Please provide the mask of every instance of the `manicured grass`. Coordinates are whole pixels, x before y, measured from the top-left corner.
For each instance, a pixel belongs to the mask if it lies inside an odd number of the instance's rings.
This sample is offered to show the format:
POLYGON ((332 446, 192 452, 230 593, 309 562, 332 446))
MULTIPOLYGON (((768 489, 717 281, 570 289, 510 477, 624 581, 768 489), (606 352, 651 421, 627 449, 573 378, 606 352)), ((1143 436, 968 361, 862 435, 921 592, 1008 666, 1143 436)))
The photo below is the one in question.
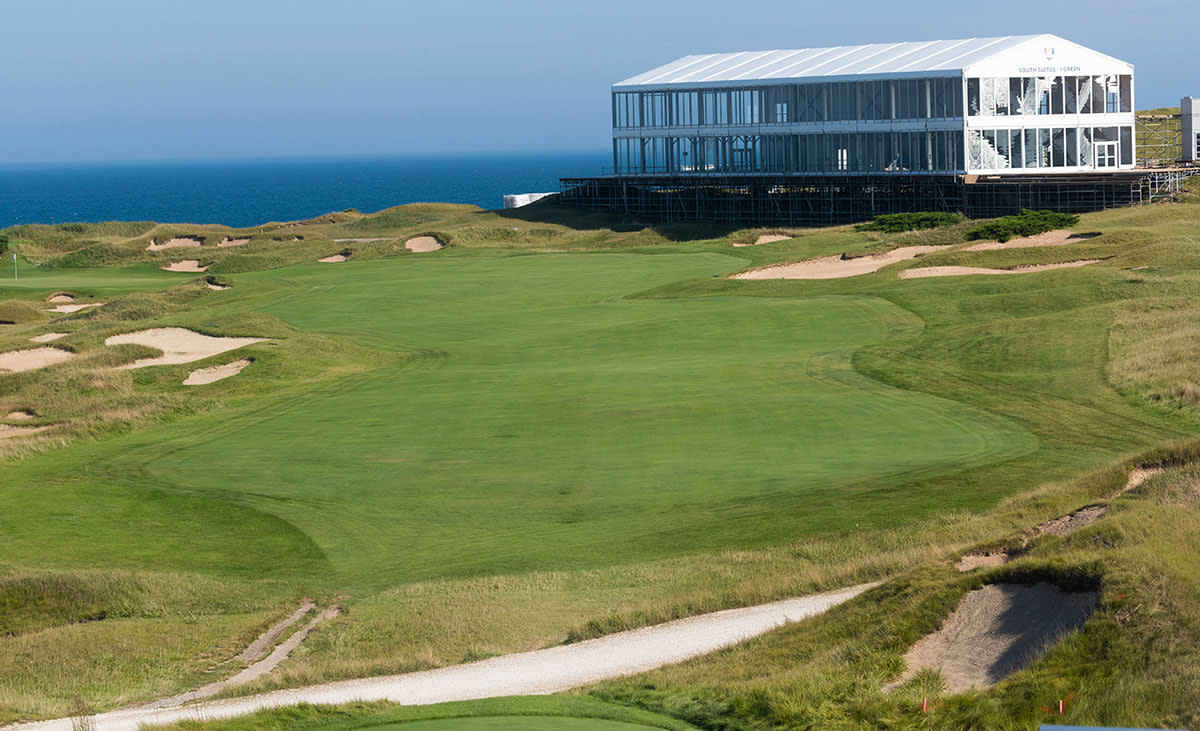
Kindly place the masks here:
POLYGON ((570 731, 636 731, 640 729, 666 729, 670 731, 689 731, 696 727, 677 719, 588 697, 565 695, 542 697, 510 697, 412 707, 398 706, 384 703, 354 704, 336 707, 304 705, 265 711, 238 719, 206 722, 184 722, 160 728, 175 731, 254 731, 283 728, 311 731, 340 731, 352 729, 390 729, 444 731, 498 731, 510 729, 566 729, 570 731))

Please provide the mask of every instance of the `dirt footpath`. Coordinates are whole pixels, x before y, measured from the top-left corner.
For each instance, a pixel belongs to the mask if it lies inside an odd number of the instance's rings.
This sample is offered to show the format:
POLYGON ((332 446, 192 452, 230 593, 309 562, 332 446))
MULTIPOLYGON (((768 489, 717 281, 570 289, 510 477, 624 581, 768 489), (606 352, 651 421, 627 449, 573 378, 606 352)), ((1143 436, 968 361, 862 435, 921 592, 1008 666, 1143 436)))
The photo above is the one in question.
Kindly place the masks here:
MULTIPOLYGON (((355 701, 385 700, 410 705, 420 705, 503 696, 549 694, 616 677, 643 672, 696 657, 764 633, 782 625, 817 615, 862 593, 874 585, 865 585, 748 608, 722 611, 576 643, 411 674, 346 681, 174 708, 125 710, 99 714, 89 719, 95 731, 136 731, 140 724, 164 724, 183 720, 231 718, 264 709, 301 703, 340 704, 355 701)), ((71 718, 10 727, 48 731, 73 731, 71 718)))

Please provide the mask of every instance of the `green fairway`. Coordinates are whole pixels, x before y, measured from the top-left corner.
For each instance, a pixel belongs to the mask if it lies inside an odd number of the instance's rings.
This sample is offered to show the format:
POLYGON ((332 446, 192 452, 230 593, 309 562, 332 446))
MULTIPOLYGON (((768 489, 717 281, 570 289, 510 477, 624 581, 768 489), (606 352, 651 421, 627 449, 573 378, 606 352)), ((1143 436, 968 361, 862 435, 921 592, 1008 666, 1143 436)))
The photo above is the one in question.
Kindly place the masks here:
POLYGON ((186 280, 188 276, 164 271, 151 264, 142 264, 116 269, 55 269, 27 266, 22 261, 17 278, 13 278, 12 261, 0 261, 0 299, 11 297, 25 297, 32 293, 65 289, 80 293, 101 295, 160 288, 186 280))
POLYGON ((639 729, 649 729, 654 727, 609 720, 565 717, 502 716, 430 720, 370 727, 380 731, 519 731, 526 729, 533 731, 551 731, 559 729, 566 731, 635 731, 639 729))
MULTIPOLYGON (((611 254, 384 261, 332 268, 312 266, 239 277, 238 290, 252 293, 254 305, 304 331, 331 333, 413 357, 264 409, 182 420, 156 432, 153 442, 131 437, 86 450, 90 479, 118 492, 77 519, 100 523, 124 490, 150 488, 183 515, 205 515, 189 533, 198 550, 170 550, 166 568, 221 561, 205 549, 204 529, 247 548, 227 553, 225 563, 256 555, 264 572, 290 573, 297 556, 306 558, 317 575, 331 567, 339 581, 368 586, 442 576, 605 565, 722 547, 762 546, 814 532, 840 530, 948 507, 945 500, 893 490, 907 479, 1007 459, 1035 448, 1035 439, 1015 424, 951 401, 888 387, 852 372, 848 362, 856 348, 920 330, 920 321, 888 302, 867 296, 772 299, 629 300, 622 297, 654 285, 729 270, 738 262, 719 255, 623 255, 611 254), (867 489, 875 496, 869 505, 853 497, 867 489)), ((16 523, 17 557, 48 559, 44 540, 16 523)), ((104 561, 145 567, 141 532, 104 561)), ((992 495, 965 493, 951 500, 961 506, 981 505, 992 495)))

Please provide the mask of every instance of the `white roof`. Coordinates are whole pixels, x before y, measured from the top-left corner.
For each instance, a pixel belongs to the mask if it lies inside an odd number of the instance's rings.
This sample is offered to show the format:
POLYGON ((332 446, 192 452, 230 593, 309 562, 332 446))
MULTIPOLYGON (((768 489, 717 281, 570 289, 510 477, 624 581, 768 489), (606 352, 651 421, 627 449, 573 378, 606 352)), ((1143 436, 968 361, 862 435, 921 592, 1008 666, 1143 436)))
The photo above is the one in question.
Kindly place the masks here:
POLYGON ((698 86, 818 77, 879 76, 929 74, 933 72, 949 75, 998 56, 1006 56, 1022 47, 1037 49, 1037 55, 1048 54, 1042 63, 1052 59, 1056 50, 1073 49, 1120 64, 1131 69, 1128 65, 1053 35, 1042 34, 920 42, 907 42, 803 49, 691 55, 622 81, 613 87, 653 87, 684 84, 698 86))

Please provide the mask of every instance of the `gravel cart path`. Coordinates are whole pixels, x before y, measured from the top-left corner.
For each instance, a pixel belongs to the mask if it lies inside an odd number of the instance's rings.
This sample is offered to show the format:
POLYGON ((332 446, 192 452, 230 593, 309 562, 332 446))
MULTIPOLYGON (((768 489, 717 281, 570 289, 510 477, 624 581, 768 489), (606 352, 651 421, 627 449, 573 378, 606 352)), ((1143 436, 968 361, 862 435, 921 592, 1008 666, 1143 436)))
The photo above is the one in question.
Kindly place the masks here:
MULTIPOLYGON (((472 663, 395 676, 367 678, 171 708, 141 708, 97 714, 90 719, 96 731, 134 731, 142 724, 161 724, 190 719, 216 719, 243 715, 267 708, 299 704, 338 704, 361 700, 386 700, 411 706, 503 696, 549 694, 616 677, 637 673, 700 656, 764 633, 782 625, 820 614, 874 586, 869 584, 757 606, 717 612, 563 646, 503 656, 472 663)), ((7 728, 72 731, 71 718, 13 726, 7 728)))

